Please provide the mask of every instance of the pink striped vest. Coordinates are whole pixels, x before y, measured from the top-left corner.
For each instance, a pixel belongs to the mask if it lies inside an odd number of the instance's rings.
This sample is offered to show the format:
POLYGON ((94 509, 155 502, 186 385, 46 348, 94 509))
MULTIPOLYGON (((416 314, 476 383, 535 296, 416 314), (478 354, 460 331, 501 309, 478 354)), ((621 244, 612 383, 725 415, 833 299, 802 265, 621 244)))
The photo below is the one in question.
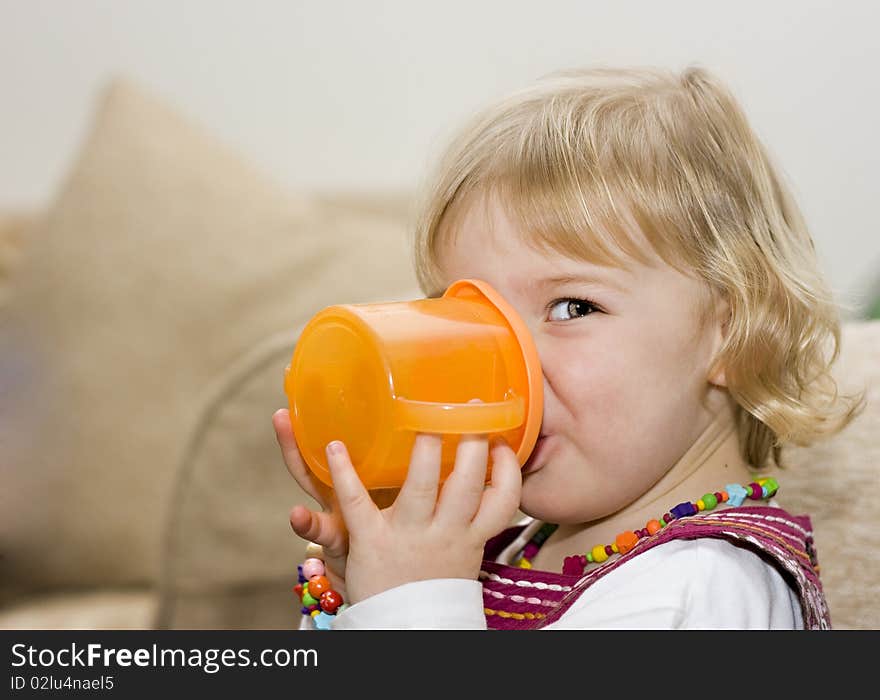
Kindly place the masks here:
POLYGON ((773 563, 794 586, 800 598, 805 629, 831 629, 830 617, 818 573, 819 569, 813 542, 811 521, 808 516, 793 516, 779 508, 764 506, 742 506, 701 513, 673 521, 654 535, 640 539, 628 553, 609 560, 580 576, 513 567, 493 561, 523 528, 509 528, 487 542, 480 577, 483 587, 484 608, 489 629, 537 629, 556 621, 587 588, 634 557, 671 540, 710 537, 727 539, 762 554, 773 563))

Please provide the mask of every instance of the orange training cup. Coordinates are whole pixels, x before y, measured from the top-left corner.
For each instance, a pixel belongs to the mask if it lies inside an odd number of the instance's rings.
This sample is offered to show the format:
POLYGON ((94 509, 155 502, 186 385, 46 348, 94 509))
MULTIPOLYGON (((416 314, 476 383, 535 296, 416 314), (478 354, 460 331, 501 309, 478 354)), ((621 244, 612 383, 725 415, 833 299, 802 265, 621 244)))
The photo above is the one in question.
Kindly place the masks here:
POLYGON ((303 329, 285 373, 284 389, 289 401, 292 428, 301 453, 310 470, 325 484, 332 485, 324 448, 334 438, 344 442, 360 478, 368 489, 401 487, 406 476, 415 436, 418 432, 444 434, 441 461, 441 481, 452 471, 460 433, 503 435, 523 465, 533 449, 540 430, 543 407, 543 380, 538 354, 526 325, 504 298, 483 280, 460 280, 450 285, 442 297, 399 302, 329 306, 315 315, 303 329), (482 403, 468 403, 477 397, 482 403))

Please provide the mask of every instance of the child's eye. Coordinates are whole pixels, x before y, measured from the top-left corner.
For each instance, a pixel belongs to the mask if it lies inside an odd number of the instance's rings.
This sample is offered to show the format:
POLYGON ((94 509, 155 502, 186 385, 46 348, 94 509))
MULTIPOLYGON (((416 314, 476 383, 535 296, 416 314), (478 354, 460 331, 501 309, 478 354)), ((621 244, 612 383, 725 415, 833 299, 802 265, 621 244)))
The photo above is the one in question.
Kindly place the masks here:
POLYGON ((572 298, 566 298, 554 301, 550 305, 550 320, 557 321, 586 316, 600 310, 593 303, 586 299, 572 298))

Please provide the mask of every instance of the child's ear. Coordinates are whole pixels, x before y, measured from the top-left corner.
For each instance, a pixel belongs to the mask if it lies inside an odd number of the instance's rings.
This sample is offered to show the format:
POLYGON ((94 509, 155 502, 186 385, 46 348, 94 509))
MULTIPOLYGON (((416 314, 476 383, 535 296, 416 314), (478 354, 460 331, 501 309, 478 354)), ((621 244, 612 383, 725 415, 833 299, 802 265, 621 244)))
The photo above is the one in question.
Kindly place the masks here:
MULTIPOLYGON (((725 300, 719 299, 715 302, 714 309, 715 313, 712 319, 712 357, 716 359, 726 339, 730 317, 730 311, 729 306, 725 300)), ((720 360, 716 360, 710 368, 708 378, 709 383, 726 389, 727 385, 726 374, 724 365, 720 360)))

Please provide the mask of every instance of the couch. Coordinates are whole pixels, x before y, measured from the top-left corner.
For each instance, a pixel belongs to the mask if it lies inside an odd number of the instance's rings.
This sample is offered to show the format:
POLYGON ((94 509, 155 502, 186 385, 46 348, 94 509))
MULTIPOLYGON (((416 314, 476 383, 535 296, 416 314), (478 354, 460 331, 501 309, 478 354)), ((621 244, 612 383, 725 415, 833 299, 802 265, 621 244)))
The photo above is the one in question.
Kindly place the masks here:
MULTIPOLYGON (((6 212, 0 224, 0 629, 193 629, 292 628, 299 612, 291 590, 305 544, 290 531, 287 517, 292 504, 309 501, 285 470, 271 428, 272 411, 286 404, 281 381, 301 327, 319 308, 336 303, 420 298, 407 243, 418 205, 413 192, 288 192, 210 132, 134 80, 114 78, 98 95, 90 130, 60 187, 42 211, 6 212)), ((809 448, 787 448, 784 455, 792 465, 781 488, 792 511, 812 514, 823 578, 835 628, 880 628, 880 534, 876 493, 880 463, 880 321, 852 321, 847 323, 836 373, 843 390, 866 388, 868 408, 842 435, 809 448)))

